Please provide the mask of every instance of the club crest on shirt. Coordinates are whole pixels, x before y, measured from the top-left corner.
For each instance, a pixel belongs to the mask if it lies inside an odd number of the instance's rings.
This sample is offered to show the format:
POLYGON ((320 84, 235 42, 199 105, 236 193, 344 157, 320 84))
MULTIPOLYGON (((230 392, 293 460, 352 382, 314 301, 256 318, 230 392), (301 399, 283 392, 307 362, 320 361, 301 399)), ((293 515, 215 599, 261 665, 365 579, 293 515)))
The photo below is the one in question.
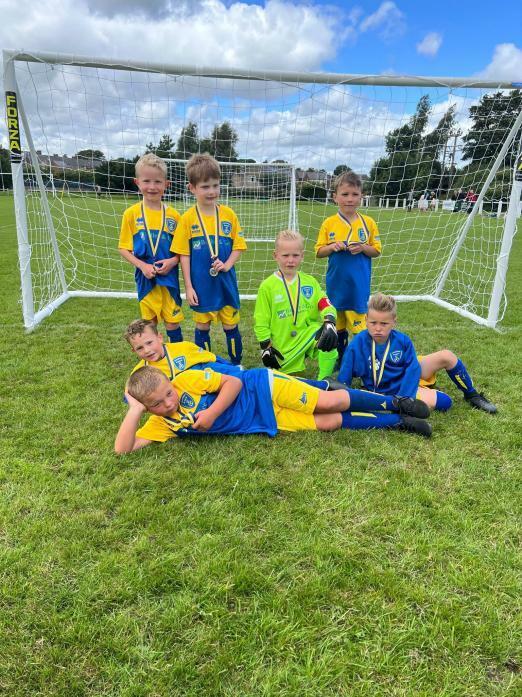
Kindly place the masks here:
POLYGON ((227 221, 223 221, 221 224, 221 229, 224 235, 230 235, 232 231, 232 227, 231 223, 227 221))
POLYGON ((171 218, 167 218, 166 222, 167 228, 170 233, 174 232, 177 226, 177 222, 175 219, 171 218))
POLYGON ((177 370, 181 372, 182 371, 186 369, 186 359, 183 355, 178 357, 174 358, 173 363, 177 370))
POLYGON ((397 363, 399 362, 402 356, 402 351, 398 350, 390 353, 390 357, 392 361, 392 362, 397 363))
POLYGON ((302 286, 301 291, 302 295, 308 300, 312 297, 313 293, 313 287, 311 286, 302 286))
POLYGON ((195 406, 195 402, 192 396, 188 393, 184 392, 181 396, 180 400, 180 404, 183 408, 188 409, 193 409, 195 406))
POLYGON ((366 233, 364 229, 360 228, 358 231, 358 233, 359 241, 362 243, 366 242, 367 238, 367 237, 366 233))

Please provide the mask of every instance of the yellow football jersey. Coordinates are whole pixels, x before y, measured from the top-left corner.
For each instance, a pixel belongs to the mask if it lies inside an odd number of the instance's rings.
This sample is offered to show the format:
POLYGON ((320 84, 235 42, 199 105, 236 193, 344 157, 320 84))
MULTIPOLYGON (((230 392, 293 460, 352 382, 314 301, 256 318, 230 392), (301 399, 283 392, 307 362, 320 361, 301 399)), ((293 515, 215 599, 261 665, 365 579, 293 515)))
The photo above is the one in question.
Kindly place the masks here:
POLYGON ((159 361, 153 362, 142 360, 134 367, 131 374, 145 365, 149 365, 160 370, 171 380, 184 371, 198 364, 212 362, 216 362, 216 355, 209 351, 203 349, 191 342, 187 341, 181 341, 183 342, 169 343, 164 344, 165 350, 165 357, 159 361))

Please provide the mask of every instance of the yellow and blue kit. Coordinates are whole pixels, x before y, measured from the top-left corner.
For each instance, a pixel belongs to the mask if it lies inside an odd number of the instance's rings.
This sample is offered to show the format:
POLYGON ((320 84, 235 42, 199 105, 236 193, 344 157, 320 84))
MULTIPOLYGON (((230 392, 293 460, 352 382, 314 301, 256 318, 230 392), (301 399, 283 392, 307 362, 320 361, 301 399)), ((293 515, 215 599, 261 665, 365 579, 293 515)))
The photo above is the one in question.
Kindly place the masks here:
MULTIPOLYGON (((129 250, 139 259, 149 264, 153 264, 157 261, 164 259, 171 258, 174 254, 169 250, 181 215, 171 206, 165 206, 163 217, 163 210, 150 210, 140 203, 136 203, 125 210, 123 215, 118 246, 122 249, 129 250), (147 219, 144 221, 143 212, 147 219), (161 231, 162 221, 164 223, 161 231)), ((156 286, 165 286, 178 307, 181 303, 178 266, 176 266, 168 274, 156 276, 152 279, 148 279, 139 268, 135 268, 135 278, 139 302, 143 300, 156 286)))
POLYGON ((198 412, 209 407, 215 400, 221 385, 221 376, 209 368, 203 370, 189 370, 181 373, 171 382, 178 395, 179 403, 177 411, 167 417, 152 415, 136 433, 136 437, 162 442, 176 436, 219 434, 243 434, 262 433, 274 437, 278 430, 315 430, 315 422, 312 415, 317 403, 319 390, 289 376, 263 368, 244 370, 241 377, 243 385, 238 397, 216 420, 211 428, 203 433, 190 429, 198 412))
MULTIPOLYGON (((371 284, 372 259, 363 253, 353 255, 348 250, 332 253, 328 258, 328 262, 326 278, 326 293, 337 311, 352 311, 362 315, 366 313, 371 284)), ((378 228, 375 222, 371 217, 358 213, 358 218, 350 224, 344 217, 337 213, 324 221, 320 229, 315 248, 316 253, 320 247, 336 242, 343 242, 347 247, 351 243, 358 242, 372 245, 380 254, 381 246, 378 228)))
MULTIPOLYGON (((208 273, 212 263, 211 251, 198 217, 198 210, 193 206, 184 213, 181 217, 170 248, 172 253, 190 256, 190 271, 192 284, 198 297, 199 304, 191 308, 199 313, 216 312, 228 306, 239 310, 240 304, 236 273, 234 266, 227 272, 222 272, 214 277, 208 273)), ((218 205, 219 229, 217 235, 218 258, 225 263, 233 250, 242 250, 247 248, 243 233, 237 217, 233 210, 226 206, 218 205)), ((216 216, 200 214, 213 250, 216 248, 216 216)))
POLYGON ((365 389, 387 395, 396 395, 415 398, 418 390, 421 373, 421 367, 417 358, 412 340, 406 335, 394 329, 390 333, 388 340, 385 344, 375 344, 367 329, 363 331, 354 337, 346 349, 342 361, 338 377, 340 381, 350 386, 353 378, 360 377, 365 389))

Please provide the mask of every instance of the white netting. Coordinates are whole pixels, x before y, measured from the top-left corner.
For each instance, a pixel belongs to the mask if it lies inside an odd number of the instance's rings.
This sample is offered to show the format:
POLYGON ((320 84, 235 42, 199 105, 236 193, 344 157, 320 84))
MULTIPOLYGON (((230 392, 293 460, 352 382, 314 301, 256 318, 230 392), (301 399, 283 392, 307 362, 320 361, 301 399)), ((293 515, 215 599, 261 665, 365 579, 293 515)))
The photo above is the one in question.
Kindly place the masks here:
MULTIPOLYGON (((436 297, 481 318, 487 317, 500 248, 518 138, 514 139, 482 200, 451 268, 447 267, 469 214, 522 103, 519 91, 428 86, 418 87, 314 83, 309 75, 306 81, 287 82, 189 75, 16 61, 19 98, 25 109, 43 177, 67 287, 71 291, 133 293, 133 270, 116 252, 122 211, 137 200, 133 162, 151 146, 169 162, 173 184, 168 200, 183 212, 193 201, 186 191, 182 163, 192 152, 208 150, 222 160, 234 160, 223 166, 224 201, 236 210, 251 244, 237 266, 241 295, 254 296, 260 283, 273 269, 271 241, 278 230, 293 224, 293 199, 297 200, 295 223, 308 242, 304 270, 324 279, 326 260, 314 258, 313 247, 322 220, 336 211, 329 194, 335 168, 346 164, 364 179, 363 211, 376 219, 381 232, 383 255, 374 262, 374 288, 399 296, 436 297)), ((35 311, 42 309, 62 292, 31 156, 26 152, 24 159, 35 311)))

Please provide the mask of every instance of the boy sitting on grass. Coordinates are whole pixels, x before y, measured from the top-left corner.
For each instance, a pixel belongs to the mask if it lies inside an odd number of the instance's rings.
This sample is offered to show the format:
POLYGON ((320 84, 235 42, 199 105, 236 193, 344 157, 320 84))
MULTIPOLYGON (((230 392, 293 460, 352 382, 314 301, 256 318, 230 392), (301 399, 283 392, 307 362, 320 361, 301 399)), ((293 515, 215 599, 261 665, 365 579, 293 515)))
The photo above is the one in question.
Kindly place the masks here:
POLYGON ((496 406, 476 390, 465 366, 457 356, 446 349, 424 356, 417 357, 411 338, 395 329, 397 313, 394 297, 378 293, 370 297, 368 304, 367 329, 356 336, 346 349, 338 376, 339 381, 350 386, 354 377, 361 378, 364 388, 368 390, 408 397, 416 397, 426 403, 431 410, 446 411, 451 407, 452 401, 449 395, 429 387, 435 385, 435 375, 440 369, 445 369, 450 379, 463 394, 466 401, 473 407, 491 414, 498 412, 496 406))
POLYGON ((127 384, 126 394, 128 409, 116 437, 114 448, 117 454, 129 453, 155 442, 164 442, 176 436, 215 434, 243 434, 262 433, 273 436, 279 431, 319 430, 330 431, 341 429, 397 428, 430 437, 432 428, 424 419, 430 412, 423 403, 413 399, 402 399, 349 389, 322 391, 285 374, 263 368, 243 371, 242 378, 216 373, 212 369, 184 371, 171 381, 163 372, 150 366, 143 366, 131 375, 127 384), (143 427, 139 428, 140 419, 147 410, 151 415, 143 427))
POLYGON ((319 368, 318 381, 331 375, 337 359, 337 332, 335 326, 336 312, 315 278, 299 271, 304 257, 304 240, 300 233, 285 229, 276 236, 274 256, 278 269, 260 285, 256 301, 254 315, 255 322, 254 330, 261 347, 261 360, 266 367, 278 369, 286 373, 297 373, 304 370, 306 357, 318 359, 319 368))

